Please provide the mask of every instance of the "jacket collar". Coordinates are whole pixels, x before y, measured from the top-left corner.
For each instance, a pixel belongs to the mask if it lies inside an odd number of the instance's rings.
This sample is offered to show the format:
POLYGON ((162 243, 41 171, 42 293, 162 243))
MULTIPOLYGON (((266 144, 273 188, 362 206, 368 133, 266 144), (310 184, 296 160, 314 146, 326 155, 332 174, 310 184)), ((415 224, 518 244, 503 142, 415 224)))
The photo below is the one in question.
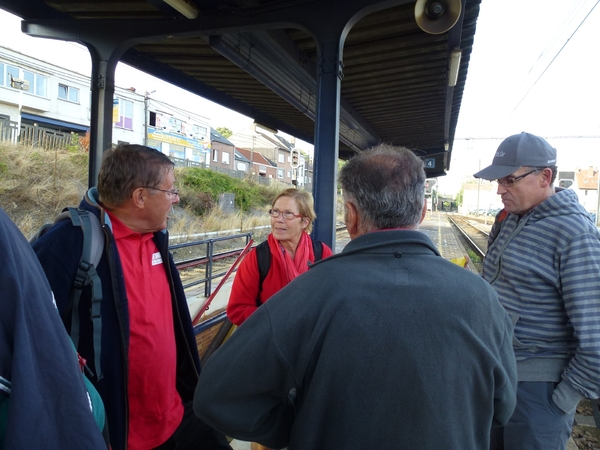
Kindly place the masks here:
POLYGON ((439 252, 428 236, 421 232, 416 230, 382 230, 364 234, 350 241, 345 247, 341 253, 353 252, 368 249, 373 249, 391 245, 391 244, 423 246, 435 254, 440 256, 439 252))

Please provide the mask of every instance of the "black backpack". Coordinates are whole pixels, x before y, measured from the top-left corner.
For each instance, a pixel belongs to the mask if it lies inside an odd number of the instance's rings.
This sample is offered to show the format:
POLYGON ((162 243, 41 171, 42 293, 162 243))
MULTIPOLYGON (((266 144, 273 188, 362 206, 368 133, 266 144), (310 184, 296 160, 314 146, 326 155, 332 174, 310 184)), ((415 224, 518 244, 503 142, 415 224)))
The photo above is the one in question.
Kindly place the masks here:
MULTIPOLYGON (((257 306, 261 305, 259 298, 259 296, 262 291, 262 284, 270 269, 271 263, 271 255, 267 239, 255 247, 259 272, 259 294, 256 299, 257 306)), ((322 259, 323 244, 322 242, 311 239, 314 254, 315 258, 314 263, 322 259)))
POLYGON ((63 313, 63 318, 71 312, 71 338, 75 347, 78 348, 80 326, 79 321, 79 302, 83 288, 89 285, 92 289, 91 317, 93 325, 93 333, 96 379, 100 380, 103 376, 100 363, 101 357, 101 311, 102 289, 101 282, 96 272, 96 268, 103 253, 105 239, 103 230, 99 220, 94 214, 81 208, 69 207, 64 209, 55 219, 53 223, 44 224, 28 242, 32 244, 45 234, 55 225, 61 221, 70 219, 73 226, 82 228, 84 239, 82 252, 70 295, 69 307, 63 313))

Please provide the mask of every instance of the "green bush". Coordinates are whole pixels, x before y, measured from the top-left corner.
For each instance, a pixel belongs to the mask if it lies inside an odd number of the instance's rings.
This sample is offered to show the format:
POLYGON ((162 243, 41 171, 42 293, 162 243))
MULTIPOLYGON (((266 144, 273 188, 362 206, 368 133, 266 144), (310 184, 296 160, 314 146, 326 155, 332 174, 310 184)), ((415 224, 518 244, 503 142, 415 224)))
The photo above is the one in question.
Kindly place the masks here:
POLYGON ((197 212, 201 214, 211 206, 206 198, 206 194, 210 195, 214 203, 218 203, 218 196, 222 193, 233 193, 235 197, 235 204, 237 208, 244 212, 254 209, 262 208, 270 203, 277 193, 277 187, 267 186, 249 181, 236 179, 224 174, 207 169, 199 168, 185 168, 178 169, 177 178, 181 193, 180 197, 182 206, 188 206, 197 212))

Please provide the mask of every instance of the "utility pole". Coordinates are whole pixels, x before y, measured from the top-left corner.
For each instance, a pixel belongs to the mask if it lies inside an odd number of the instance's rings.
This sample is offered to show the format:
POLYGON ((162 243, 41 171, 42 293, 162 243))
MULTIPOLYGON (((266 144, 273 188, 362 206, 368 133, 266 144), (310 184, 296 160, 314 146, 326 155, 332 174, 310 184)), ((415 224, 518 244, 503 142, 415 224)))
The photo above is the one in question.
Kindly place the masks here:
POLYGON ((148 138, 149 116, 149 95, 157 91, 155 90, 154 90, 150 92, 146 91, 144 95, 144 119, 145 117, 144 125, 144 145, 147 146, 148 144, 148 138))
POLYGON ((254 135, 253 134, 252 139, 251 155, 250 162, 250 174, 252 178, 254 175, 254 171, 253 173, 254 168, 253 165, 253 161, 255 145, 256 136, 254 135))

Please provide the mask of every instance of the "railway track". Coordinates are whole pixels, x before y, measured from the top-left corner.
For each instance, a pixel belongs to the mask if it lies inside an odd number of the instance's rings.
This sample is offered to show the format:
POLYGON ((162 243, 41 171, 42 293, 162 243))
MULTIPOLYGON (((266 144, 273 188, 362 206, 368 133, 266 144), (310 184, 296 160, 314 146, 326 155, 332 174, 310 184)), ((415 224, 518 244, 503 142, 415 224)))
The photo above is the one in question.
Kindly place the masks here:
POLYGON ((479 272, 481 272, 482 261, 487 251, 487 242, 491 225, 491 220, 480 219, 467 216, 455 215, 448 215, 448 219, 453 225, 458 232, 459 238, 469 253, 473 263, 477 268, 479 272))

